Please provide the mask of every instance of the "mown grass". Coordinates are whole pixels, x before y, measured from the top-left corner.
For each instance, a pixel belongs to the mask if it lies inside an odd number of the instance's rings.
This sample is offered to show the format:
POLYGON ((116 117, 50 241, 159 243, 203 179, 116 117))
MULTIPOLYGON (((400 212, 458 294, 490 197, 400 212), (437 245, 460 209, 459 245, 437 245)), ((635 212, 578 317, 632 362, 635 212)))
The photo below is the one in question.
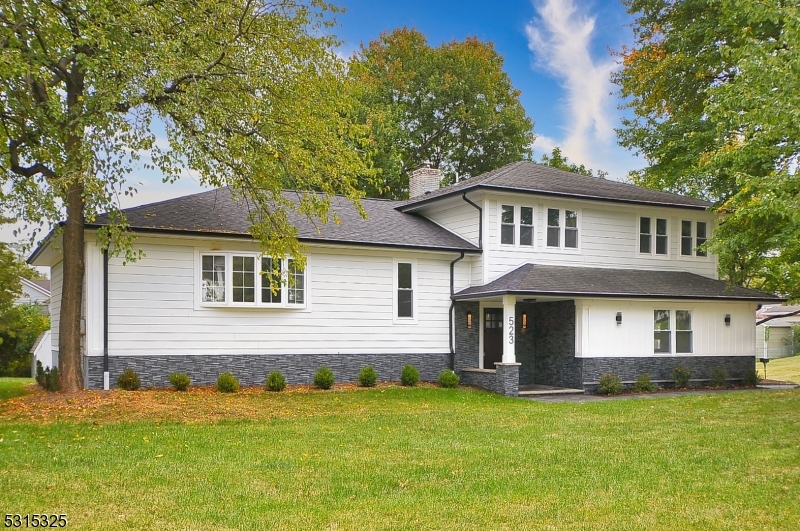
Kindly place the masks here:
POLYGON ((22 396, 30 392, 27 387, 27 385, 33 383, 35 380, 28 378, 14 378, 0 377, 0 401, 19 396, 22 396))
MULTIPOLYGON (((596 402, 553 404, 506 398, 475 390, 381 388, 360 391, 293 393, 243 392, 218 402, 214 393, 132 392, 143 403, 181 401, 189 415, 179 418, 170 410, 153 409, 153 420, 121 421, 117 407, 88 408, 84 420, 31 421, 12 413, 20 408, 0 408, 0 503, 3 513, 64 512, 75 529, 561 529, 574 530, 800 529, 800 391, 751 391, 596 402), (227 421, 203 411, 218 408, 249 412, 246 417, 227 421)), ((31 400, 31 396, 10 400, 7 404, 31 400)))
MULTIPOLYGON (((800 355, 790 357, 771 360, 767 365, 766 376, 771 380, 785 381, 789 382, 800 383, 800 355)), ((760 377, 764 378, 764 368, 762 363, 756 363, 758 373, 760 377)))

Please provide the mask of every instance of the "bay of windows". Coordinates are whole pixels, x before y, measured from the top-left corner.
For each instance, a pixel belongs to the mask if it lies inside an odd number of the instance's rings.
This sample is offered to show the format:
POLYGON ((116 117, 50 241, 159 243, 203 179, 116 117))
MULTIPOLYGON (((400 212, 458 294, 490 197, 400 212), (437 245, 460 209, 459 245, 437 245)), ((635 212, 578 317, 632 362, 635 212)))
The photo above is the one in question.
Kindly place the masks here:
POLYGON ((296 261, 290 258, 282 260, 265 257, 249 254, 223 253, 201 254, 200 302, 204 304, 219 306, 223 305, 265 307, 285 306, 304 306, 306 299, 306 272, 296 266, 296 261))

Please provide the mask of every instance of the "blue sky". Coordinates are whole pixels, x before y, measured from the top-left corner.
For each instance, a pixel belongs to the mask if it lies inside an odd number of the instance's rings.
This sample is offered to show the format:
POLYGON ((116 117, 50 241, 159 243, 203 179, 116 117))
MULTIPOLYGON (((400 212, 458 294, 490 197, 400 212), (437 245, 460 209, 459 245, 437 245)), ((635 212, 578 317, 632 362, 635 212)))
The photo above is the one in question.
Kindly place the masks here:
MULTIPOLYGON (((496 49, 505 59, 505 67, 515 87, 522 91, 521 102, 535 123, 534 157, 538 160, 555 146, 560 146, 571 161, 608 172, 611 179, 623 179, 630 170, 642 167, 644 162, 618 145, 614 129, 620 126, 619 98, 614 94, 616 87, 609 82, 609 75, 617 66, 609 50, 617 50, 632 39, 630 20, 619 0, 503 0, 499 1, 415 0, 390 1, 368 0, 330 0, 347 9, 337 17, 339 26, 332 31, 343 41, 338 53, 346 58, 383 32, 405 26, 416 28, 426 35, 431 45, 436 46, 443 42, 473 37, 493 42, 496 49)), ((194 193, 204 189, 188 175, 174 184, 163 184, 157 174, 139 169, 134 171, 130 180, 136 184, 139 193, 133 197, 120 199, 124 208, 194 193)), ((0 227, 0 240, 12 242, 11 227, 0 227)))

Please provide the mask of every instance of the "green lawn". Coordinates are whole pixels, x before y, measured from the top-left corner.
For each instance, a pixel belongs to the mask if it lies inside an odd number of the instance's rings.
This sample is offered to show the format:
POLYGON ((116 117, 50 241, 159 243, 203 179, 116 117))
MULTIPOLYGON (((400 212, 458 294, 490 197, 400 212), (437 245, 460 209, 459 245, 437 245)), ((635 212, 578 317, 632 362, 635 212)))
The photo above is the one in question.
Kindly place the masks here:
POLYGON ((28 393, 26 385, 34 382, 34 380, 29 378, 12 378, 0 377, 0 401, 11 398, 24 395, 28 393))
MULTIPOLYGON (((503 397, 473 390, 380 388, 372 390, 273 394, 254 392, 232 396, 154 392, 121 393, 123 410, 103 405, 100 393, 83 403, 68 396, 51 408, 66 411, 59 421, 46 423, 23 420, 0 403, 0 505, 3 513, 67 513, 71 528, 82 529, 378 529, 757 530, 800 529, 800 391, 750 391, 556 405, 503 397), (125 421, 124 409, 135 419, 152 412, 152 420, 125 421), (84 414, 85 421, 62 420, 84 414), (218 421, 224 415, 247 418, 218 421)), ((30 400, 31 396, 5 402, 6 406, 30 400)))
MULTIPOLYGON (((787 381, 789 382, 800 383, 800 354, 796 356, 771 360, 767 365, 766 375, 771 380, 787 381)), ((756 363, 759 376, 764 377, 764 372, 763 363, 756 363)))

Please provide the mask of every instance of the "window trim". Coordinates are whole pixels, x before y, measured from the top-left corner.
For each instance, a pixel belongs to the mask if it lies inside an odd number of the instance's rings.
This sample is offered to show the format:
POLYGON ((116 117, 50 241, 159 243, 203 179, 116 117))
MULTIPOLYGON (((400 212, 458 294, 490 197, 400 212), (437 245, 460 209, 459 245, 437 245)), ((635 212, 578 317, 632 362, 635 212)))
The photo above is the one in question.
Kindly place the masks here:
POLYGON ((582 224, 582 208, 578 207, 557 207, 545 205, 543 211, 543 251, 556 252, 581 253, 582 245, 582 236, 583 231, 582 224), (549 224, 549 211, 550 209, 559 211, 559 246, 551 246, 547 244, 548 231, 551 227, 549 224), (576 213, 576 221, 577 243, 577 247, 566 247, 566 211, 568 210, 576 213))
POLYGON ((704 243, 711 238, 710 234, 712 231, 712 221, 707 220, 687 219, 681 218, 679 226, 680 236, 680 242, 678 252, 679 258, 690 258, 702 260, 710 260, 711 253, 705 250, 705 254, 697 254, 698 242, 697 228, 699 223, 705 224, 706 230, 706 235, 704 239, 704 243), (691 240, 691 254, 683 254, 683 241, 685 237, 691 240), (683 222, 689 222, 691 230, 689 236, 683 236, 683 222))
POLYGON ((518 223, 517 222, 518 218, 517 213, 518 208, 516 204, 509 204, 500 202, 499 215, 500 226, 499 233, 499 239, 500 245, 512 247, 517 246, 518 240, 516 236, 518 223), (512 228, 511 234, 512 236, 512 243, 505 243, 502 241, 503 237, 503 228, 509 226, 512 228), (510 207, 513 219, 511 224, 503 222, 503 207, 510 207))
MULTIPOLYGON (((669 357, 684 356, 695 356, 695 335, 694 318, 695 312, 693 306, 678 306, 671 304, 667 305, 652 306, 653 317, 656 311, 664 310, 669 312, 669 334, 670 348, 669 352, 656 352, 653 345, 653 356, 669 357), (678 352, 677 344, 678 332, 690 332, 690 350, 687 352, 678 352), (678 326, 677 315, 679 311, 683 311, 688 312, 690 319, 690 330, 678 330, 678 326)), ((653 341, 655 338, 655 322, 653 322, 653 341)))
POLYGON ((661 217, 657 215, 637 215, 635 254, 639 257, 649 257, 657 259, 667 260, 671 259, 670 217, 661 217), (641 220, 646 218, 650 220, 650 252, 641 252, 641 237, 644 233, 641 232, 641 220), (657 253, 658 243, 658 220, 666 220, 666 234, 662 235, 666 237, 666 253, 657 253))
POLYGON ((205 248, 195 248, 194 305, 195 310, 218 308, 257 309, 277 309, 306 310, 310 308, 309 271, 308 259, 304 273, 304 302, 300 304, 288 303, 288 261, 293 257, 286 257, 281 260, 281 302, 262 302, 263 277, 261 273, 263 253, 248 251, 212 250, 205 248), (204 256, 225 256, 225 302, 206 302, 202 300, 202 261, 204 256), (255 272, 255 302, 233 302, 233 260, 234 256, 249 257, 254 258, 255 272))
POLYGON ((530 250, 537 248, 537 208, 534 204, 526 202, 509 201, 497 200, 497 245, 505 249, 510 249, 512 248, 530 250), (502 243, 502 228, 505 226, 513 226, 502 222, 502 206, 509 206, 513 208, 514 215, 513 232, 514 244, 502 243), (522 208, 530 208, 532 212, 531 239, 531 244, 521 244, 522 216, 522 208))
POLYGON ((417 270, 417 260, 414 258, 398 258, 394 257, 392 263, 392 284, 391 288, 392 292, 392 318, 393 324, 403 324, 416 325, 418 322, 419 309, 418 302, 418 294, 419 288, 417 270), (398 317, 398 287, 399 285, 398 264, 405 263, 411 264, 412 317, 398 317))

